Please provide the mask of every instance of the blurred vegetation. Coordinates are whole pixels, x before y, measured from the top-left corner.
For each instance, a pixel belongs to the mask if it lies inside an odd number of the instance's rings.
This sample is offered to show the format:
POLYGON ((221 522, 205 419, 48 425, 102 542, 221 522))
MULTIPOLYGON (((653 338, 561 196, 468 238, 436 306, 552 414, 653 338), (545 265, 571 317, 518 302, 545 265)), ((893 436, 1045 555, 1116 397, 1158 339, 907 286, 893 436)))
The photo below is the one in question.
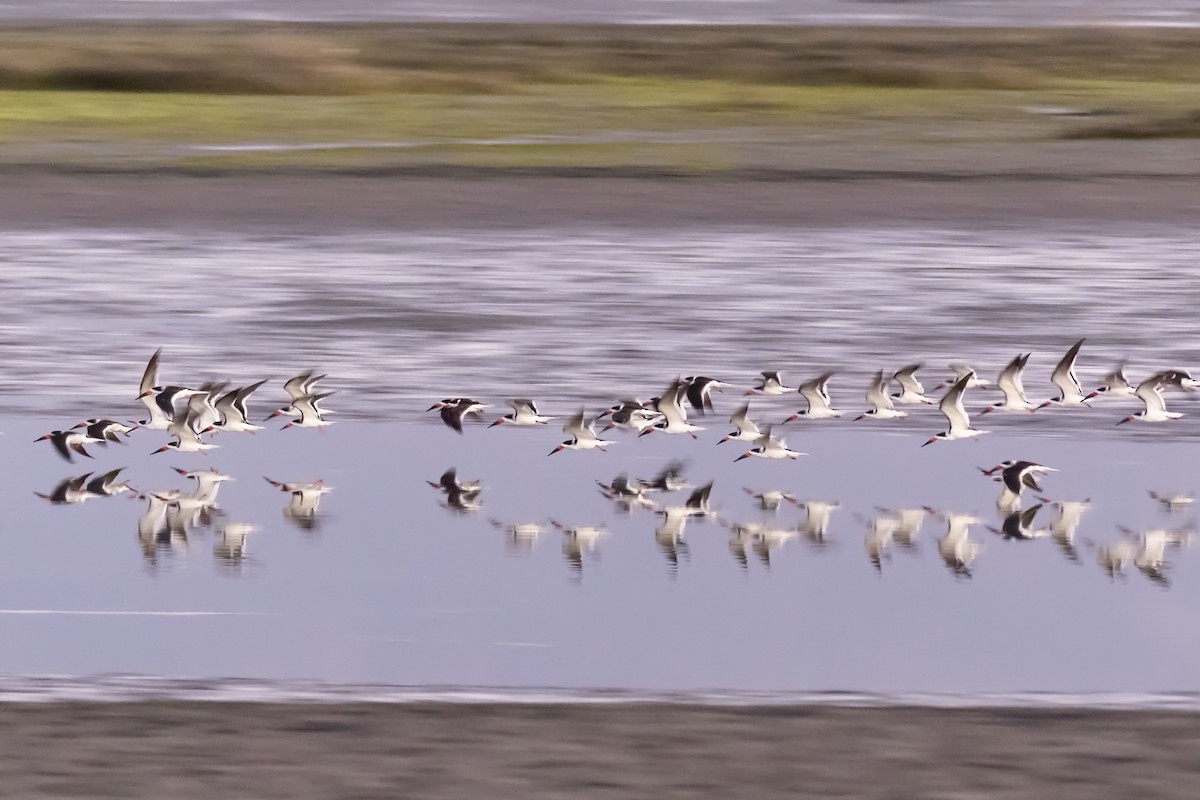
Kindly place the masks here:
POLYGON ((795 154, 806 137, 827 136, 868 150, 922 144, 1197 137, 1200 121, 1200 30, 1147 28, 1029 29, 443 25, 117 24, 8 26, 0 36, 0 163, 180 163, 349 165, 390 164, 598 165, 649 164, 704 168, 738 166, 795 154), (203 150, 242 142, 343 143, 347 146, 272 154, 203 150), (180 154, 170 146, 202 148, 180 154))

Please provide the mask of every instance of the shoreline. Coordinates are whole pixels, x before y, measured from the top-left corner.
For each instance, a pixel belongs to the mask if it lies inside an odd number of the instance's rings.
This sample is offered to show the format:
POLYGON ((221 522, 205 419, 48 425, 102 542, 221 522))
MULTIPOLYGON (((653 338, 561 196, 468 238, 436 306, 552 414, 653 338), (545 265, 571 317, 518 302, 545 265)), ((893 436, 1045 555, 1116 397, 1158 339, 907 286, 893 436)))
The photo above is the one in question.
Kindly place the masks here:
POLYGON ((328 233, 369 230, 524 229, 566 226, 653 228, 667 226, 751 225, 803 227, 886 226, 1005 227, 1067 222, 1190 225, 1200 216, 1200 177, 1112 176, 1047 177, 990 175, 960 180, 910 174, 846 179, 830 171, 824 179, 777 176, 766 180, 707 175, 680 177, 572 177, 474 171, 449 177, 276 173, 245 175, 132 174, 18 171, 7 173, 0 209, 4 229, 161 229, 328 233))
POLYGON ((0 761, 0 777, 9 795, 35 799, 91 796, 203 798, 218 797, 501 797, 675 798, 736 795, 750 791, 758 798, 813 796, 896 797, 951 796, 1097 798, 1191 798, 1200 772, 1200 715, 1185 712, 894 708, 720 708, 658 704, 634 705, 348 704, 316 705, 145 702, 109 703, 0 704, 7 758, 0 761))

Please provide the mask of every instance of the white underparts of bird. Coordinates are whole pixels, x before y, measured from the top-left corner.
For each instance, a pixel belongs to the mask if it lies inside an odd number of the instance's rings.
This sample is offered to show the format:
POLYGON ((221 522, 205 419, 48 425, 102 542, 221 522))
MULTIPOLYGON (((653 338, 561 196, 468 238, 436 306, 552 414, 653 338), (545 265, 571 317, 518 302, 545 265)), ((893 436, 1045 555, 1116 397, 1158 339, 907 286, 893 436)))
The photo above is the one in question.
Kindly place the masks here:
POLYGON ((213 432, 212 425, 199 431, 193 426, 191 414, 178 417, 169 427, 168 432, 176 437, 176 441, 167 444, 151 453, 155 454, 172 450, 179 452, 202 452, 217 448, 218 445, 202 441, 201 434, 213 432))
POLYGON ((761 432, 757 424, 748 418, 749 408, 749 403, 746 403, 730 416, 730 422, 736 429, 722 438, 717 444, 732 440, 751 441, 757 441, 761 436, 761 432))
POLYGON ((752 457, 768 459, 794 459, 807 454, 791 450, 787 447, 786 441, 781 438, 777 439, 771 435, 770 427, 758 438, 756 447, 736 458, 735 462, 752 457))
POLYGON ((828 390, 828 384, 834 373, 830 372, 822 375, 801 385, 797 391, 808 401, 808 408, 797 412, 784 421, 785 424, 801 418, 812 419, 826 419, 840 417, 844 412, 833 408, 828 390))
POLYGON ((758 384, 750 390, 745 393, 748 395, 758 394, 769 395, 783 395, 794 391, 793 387, 788 387, 783 384, 780 371, 763 371, 758 384))
POLYGON ((598 437, 594 429, 594 420, 585 422, 585 415, 582 410, 567 420, 563 427, 563 431, 568 434, 571 438, 561 443, 547 455, 549 456, 567 449, 576 450, 598 449, 602 451, 609 445, 616 442, 604 440, 598 437))
POLYGON ((1185 507, 1189 506, 1195 502, 1195 497, 1193 494, 1177 492, 1157 492, 1152 490, 1148 492, 1150 498, 1158 503, 1164 512, 1171 513, 1181 510, 1185 507))
POLYGON ((124 434, 127 438, 130 433, 138 428, 138 424, 128 425, 114 420, 93 418, 75 425, 72 430, 86 429, 87 436, 100 442, 123 443, 118 434, 124 434))
POLYGON ((252 434, 264 428, 249 422, 248 418, 249 414, 247 404, 248 397, 267 382, 263 380, 245 387, 237 388, 225 394, 216 400, 215 408, 219 415, 219 420, 213 425, 219 430, 227 432, 244 432, 252 434))
POLYGON ((895 409, 892 396, 888 390, 888 383, 882 371, 878 371, 869 384, 866 394, 867 401, 871 408, 854 419, 855 421, 866 419, 893 419, 907 417, 907 412, 895 409))
POLYGON ((283 426, 282 430, 290 428, 323 428, 334 423, 324 418, 318 405, 321 400, 327 397, 332 393, 326 393, 307 396, 293 401, 292 407, 299 412, 300 416, 298 420, 291 421, 283 426))
POLYGON ((1101 386, 1087 396, 1089 400, 1101 395, 1108 397, 1134 396, 1134 388, 1127 379, 1124 372, 1124 366, 1121 365, 1103 377, 1101 386))
POLYGON ((777 512, 782 502, 786 501, 795 505, 799 505, 799 502, 795 496, 789 493, 778 490, 769 490, 758 492, 745 487, 743 491, 757 501, 759 509, 766 512, 777 512))
MULTIPOLYGON (((277 416, 286 415, 296 417, 300 416, 300 411, 294 406, 297 401, 314 395, 315 384, 324 379, 326 375, 314 375, 314 370, 310 369, 291 378, 285 382, 283 387, 290 399, 289 403, 279 408, 266 418, 268 420, 277 416)), ((335 413, 330 409, 321 409, 321 414, 326 415, 335 413)))
POLYGON ((996 410, 1033 412, 1037 405, 1029 401, 1025 393, 1022 380, 1022 373, 1031 355, 1031 353, 1017 355, 1000 373, 997 382, 1005 397, 1004 401, 993 404, 984 409, 982 413, 989 413, 996 410))
POLYGON ((1149 378, 1141 383, 1135 391, 1135 396, 1143 402, 1144 410, 1125 417, 1115 424, 1119 425, 1135 420, 1146 422, 1161 422, 1181 418, 1183 413, 1168 411, 1163 393, 1164 381, 1162 372, 1149 378))
POLYGON ((1090 395, 1085 395, 1076 375, 1075 367, 1080 348, 1086 339, 1080 339, 1067 352, 1056 366, 1050 380, 1060 389, 1060 397, 1048 400, 1041 404, 1038 408, 1043 408, 1054 405, 1066 406, 1084 404, 1090 395))
POLYGON ((988 431, 976 430, 970 426, 970 419, 963 402, 964 393, 970 380, 969 375, 961 379, 948 390, 939 403, 939 409, 946 418, 949 424, 948 430, 934 435, 921 446, 923 447, 938 441, 948 441, 978 437, 988 431))
POLYGON ((919 363, 909 365, 894 373, 893 378, 900 384, 902 391, 892 395, 896 402, 903 404, 927 404, 932 405, 935 401, 925 396, 925 389, 916 376, 916 372, 923 366, 919 363))
POLYGON ((965 377, 970 378, 967 388, 984 388, 992 386, 992 381, 978 377, 976 370, 968 364, 959 362, 948 365, 954 374, 953 378, 938 385, 935 390, 941 390, 953 385, 965 377))
POLYGON ((647 408, 638 400, 625 400, 618 406, 607 410, 601 416, 609 415, 610 419, 602 431, 618 428, 640 432, 652 426, 661 416, 657 411, 647 408))
POLYGON ((546 424, 554 418, 540 415, 533 400, 527 399, 513 399, 506 401, 513 409, 512 413, 503 416, 491 423, 488 428, 506 424, 516 426, 530 426, 546 424))
POLYGON ((688 423, 687 412, 683 404, 687 387, 681 380, 676 380, 669 385, 659 398, 656 406, 657 410, 663 417, 663 421, 646 428, 639 433, 639 437, 656 431, 668 434, 686 434, 696 438, 695 433, 705 428, 688 423))

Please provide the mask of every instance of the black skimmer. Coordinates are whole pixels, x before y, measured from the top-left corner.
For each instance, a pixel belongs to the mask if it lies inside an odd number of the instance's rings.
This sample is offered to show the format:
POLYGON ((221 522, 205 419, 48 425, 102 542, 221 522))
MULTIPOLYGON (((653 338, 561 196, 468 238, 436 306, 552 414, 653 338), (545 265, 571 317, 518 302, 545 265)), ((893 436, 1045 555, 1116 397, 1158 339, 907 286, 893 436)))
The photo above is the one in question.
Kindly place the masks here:
POLYGON ((800 504, 794 495, 780 490, 767 490, 759 492, 744 487, 743 491, 757 501, 758 507, 762 512, 776 513, 784 501, 797 505, 800 504))
POLYGON ((781 373, 777 371, 763 371, 759 380, 759 384, 745 393, 748 395, 760 394, 767 395, 781 395, 790 393, 794 391, 793 387, 788 387, 783 384, 781 377, 781 373))
POLYGON ((264 476, 265 481, 291 496, 283 512, 284 519, 299 529, 308 532, 316 531, 318 524, 318 513, 321 497, 333 489, 322 480, 303 482, 278 482, 264 476))
POLYGON ((1125 375, 1123 364, 1105 375, 1099 387, 1088 395, 1086 399, 1091 399, 1101 395, 1108 397, 1134 397, 1135 388, 1129 382, 1125 375))
POLYGON ((808 454, 791 450, 787 447, 786 440, 782 438, 776 438, 772 436, 770 427, 756 441, 756 447, 736 458, 735 462, 752 457, 768 459, 794 459, 808 454))
POLYGON ((445 507, 453 511, 462 513, 474 511, 483 506, 479 499, 482 489, 481 483, 477 480, 464 482, 458 481, 456 469, 452 467, 444 472, 437 482, 428 482, 430 486, 443 492, 446 500, 445 507))
POLYGON ((1163 387, 1170 384, 1162 372, 1147 379, 1140 384, 1135 391, 1136 397, 1144 403, 1144 410, 1127 416, 1115 424, 1119 425, 1135 420, 1146 422, 1160 422, 1178 419, 1184 416, 1179 412, 1172 412, 1167 410, 1163 391, 1163 387))
POLYGON ((607 446, 616 442, 600 439, 594 429, 594 419, 585 423, 584 414, 582 410, 567 420, 562 430, 572 438, 561 443, 547 455, 552 455, 566 449, 573 450, 581 450, 598 449, 603 452, 607 446))
POLYGON ((977 437, 988 432, 972 428, 963 401, 964 394, 969 383, 969 377, 964 377, 948 390, 939 403, 939 409, 948 421, 950 427, 947 431, 936 434, 924 443, 923 447, 938 441, 950 441, 977 437))
POLYGON ((639 483, 647 492, 675 492, 691 488, 684 475, 685 471, 685 463, 680 461, 670 461, 653 479, 639 479, 639 483))
POLYGON ((915 363, 904 367, 893 375, 893 379, 901 385, 902 392, 890 395, 897 402, 903 404, 931 404, 935 401, 925 396, 925 389, 916 376, 916 372, 922 367, 922 363, 915 363))
POLYGON ((1193 390, 1200 387, 1200 382, 1193 378, 1188 371, 1179 369, 1167 369, 1156 374, 1163 388, 1172 388, 1180 390, 1193 390))
POLYGON ((73 462, 73 452, 88 458, 94 458, 85 450, 85 444, 102 443, 104 439, 96 439, 84 432, 73 430, 56 430, 37 438, 35 442, 50 440, 58 454, 68 462, 73 462))
MULTIPOLYGON (((285 424, 281 430, 285 430, 289 428, 323 428, 333 424, 333 422, 324 418, 324 412, 319 406, 320 401, 330 396, 333 392, 321 394, 311 395, 293 401, 292 408, 299 414, 299 418, 285 424)), ((459 414, 459 423, 456 428, 461 434, 461 414, 459 414)), ((444 408, 441 415, 444 422, 447 416, 444 408)), ((461 413, 470 413, 469 408, 461 413)))
POLYGON ((203 441, 201 437, 205 433, 210 433, 214 430, 211 425, 203 429, 198 429, 195 425, 195 416, 189 411, 187 415, 177 416, 168 428, 168 432, 176 437, 176 441, 166 444, 150 454, 155 454, 172 450, 179 452, 204 452, 220 446, 203 441))
POLYGON ((164 386, 158 385, 158 368, 162 351, 160 347, 151 357, 140 381, 138 398, 147 408, 150 414, 150 418, 139 423, 140 426, 152 430, 167 430, 175 416, 175 404, 179 400, 191 397, 196 391, 185 387, 172 385, 164 386))
POLYGON ((1007 364, 998 377, 997 384, 1005 396, 1005 400, 991 405, 985 408, 982 413, 990 413, 997 410, 1002 410, 1014 412, 1021 411, 1032 412, 1037 408, 1037 404, 1030 402, 1025 393, 1022 378, 1023 371, 1032 353, 1020 354, 1007 364))
POLYGON ((530 426, 546 424, 554 418, 540 415, 533 400, 527 399, 512 399, 505 402, 513 408, 513 412, 503 416, 491 423, 488 427, 493 427, 505 424, 516 426, 530 426))
POLYGON ((736 429, 722 438, 717 444, 732 440, 749 441, 757 441, 761 436, 761 431, 756 423, 749 419, 748 414, 750 404, 746 403, 730 416, 730 422, 736 429))
POLYGON ((75 425, 72 430, 86 429, 87 436, 103 444, 108 442, 125 444, 118 434, 123 434, 127 437, 133 431, 140 427, 136 424, 128 425, 114 420, 93 418, 75 425))
POLYGON ((953 378, 938 385, 934 390, 941 390, 953 385, 964 378, 970 378, 967 388, 987 388, 992 386, 992 381, 979 377, 975 369, 969 365, 964 363, 959 362, 950 364, 949 367, 954 374, 953 378))
MULTIPOLYGON (((449 427, 459 433, 463 433, 463 421, 465 416, 469 414, 479 414, 489 406, 469 398, 452 398, 452 399, 440 401, 432 406, 426 411, 439 410, 442 421, 449 427)), ((295 401, 301 403, 304 401, 295 401)))
MULTIPOLYGON (((283 415, 300 416, 300 411, 296 406, 297 401, 313 396, 316 383, 324 379, 327 375, 314 375, 314 370, 310 369, 291 378, 285 382, 283 387, 290 399, 289 403, 280 407, 270 415, 264 421, 283 415)), ((332 409, 318 409, 323 414, 330 414, 334 413, 332 409)), ((330 392, 322 396, 328 397, 330 392)))
POLYGON ((206 382, 199 387, 198 392, 188 398, 188 411, 192 426, 198 430, 202 430, 218 422, 222 418, 220 413, 216 408, 214 403, 227 386, 227 382, 206 382))
POLYGON ((1076 362, 1081 346, 1087 340, 1081 339, 1072 346, 1058 363, 1052 373, 1051 380, 1060 390, 1060 397, 1047 400, 1037 408, 1044 408, 1054 405, 1066 406, 1084 404, 1089 396, 1084 394, 1075 371, 1076 362))
POLYGON ((233 390, 221 396, 215 403, 215 408, 219 415, 219 419, 213 426, 219 430, 227 432, 244 432, 252 434, 264 427, 248 422, 249 412, 246 404, 249 397, 259 388, 266 383, 266 379, 256 383, 233 390))
POLYGON ((645 407, 640 400, 625 400, 620 404, 604 412, 601 416, 610 415, 610 420, 601 431, 606 431, 616 427, 640 432, 652 426, 661 417, 657 411, 645 407))
POLYGON ((706 411, 714 410, 711 398, 712 389, 722 389, 728 385, 714 378, 701 376, 683 377, 684 393, 691 407, 703 416, 706 411))
POLYGON ((840 417, 844 412, 833 408, 828 390, 828 383, 835 373, 827 372, 814 379, 804 383, 799 387, 798 391, 808 402, 808 408, 797 412, 784 421, 785 424, 801 418, 812 419, 826 419, 840 417))
POLYGON ((696 439, 695 432, 704 430, 703 427, 694 425, 688 422, 686 408, 682 405, 687 389, 686 384, 679 379, 671 383, 657 401, 656 408, 664 420, 640 431, 639 437, 657 431, 668 434, 686 434, 696 439))
POLYGON ((1042 491, 1036 480, 1039 475, 1044 475, 1058 470, 1029 461, 1008 460, 988 470, 980 468, 981 473, 1000 481, 1003 486, 1002 493, 996 503, 997 509, 1004 515, 1010 514, 1020 507, 1020 499, 1023 489, 1027 487, 1038 492, 1042 491))
POLYGON ((866 394, 867 402, 873 407, 854 419, 856 421, 868 418, 875 419, 893 419, 907 417, 907 412, 895 409, 892 396, 888 390, 888 382, 882 371, 878 371, 869 384, 866 394))

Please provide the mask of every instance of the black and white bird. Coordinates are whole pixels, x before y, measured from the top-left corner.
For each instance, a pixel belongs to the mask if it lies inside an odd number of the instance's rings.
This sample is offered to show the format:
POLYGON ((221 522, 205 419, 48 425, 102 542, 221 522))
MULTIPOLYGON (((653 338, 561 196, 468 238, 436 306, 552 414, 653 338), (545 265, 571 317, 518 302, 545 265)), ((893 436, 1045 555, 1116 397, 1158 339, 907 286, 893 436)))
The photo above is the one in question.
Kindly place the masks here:
POLYGON ((749 418, 749 403, 746 403, 730 416, 730 423, 734 425, 735 430, 725 436, 716 443, 720 444, 731 440, 748 441, 757 441, 761 436, 761 431, 756 423, 749 418))
POLYGON ((252 434, 264 428, 249 422, 249 414, 247 404, 249 397, 267 381, 263 380, 247 386, 237 388, 219 397, 214 404, 220 418, 214 423, 214 427, 218 430, 226 432, 244 432, 252 434))
POLYGON ((1085 398, 1089 400, 1098 396, 1113 397, 1130 397, 1134 396, 1135 389, 1126 378, 1123 363, 1104 376, 1100 386, 1085 398))
POLYGON ((866 419, 894 419, 906 417, 908 413, 896 409, 893 402, 893 397, 889 392, 889 383, 882 371, 877 371, 868 386, 866 394, 866 399, 871 408, 855 418, 855 421, 866 419))
POLYGON ((690 376, 682 379, 686 398, 691 407, 701 415, 713 409, 711 394, 714 389, 720 390, 729 385, 713 378, 702 376, 690 376))
POLYGON ((594 420, 585 422, 585 415, 582 410, 567 420, 563 427, 563 431, 568 434, 571 438, 563 442, 550 452, 547 456, 566 450, 583 450, 598 449, 602 451, 609 445, 616 442, 601 439, 596 433, 594 427, 594 420))
POLYGON ((103 439, 94 438, 84 431, 74 430, 55 430, 34 440, 37 442, 49 440, 59 455, 68 462, 73 462, 73 454, 78 454, 88 458, 94 458, 85 450, 85 444, 102 443, 103 439))
MULTIPOLYGON (((444 400, 434 404, 426 411, 439 410, 440 417, 444 424, 459 433, 463 434, 463 422, 465 417, 470 414, 478 415, 489 406, 469 398, 453 398, 449 400, 444 400)), ((295 400, 293 406, 299 406, 303 411, 305 400, 295 400)))
POLYGON ((1025 393, 1022 378, 1023 372, 1032 353, 1020 354, 1007 364, 998 377, 997 383, 1006 398, 1002 401, 995 403, 985 408, 982 413, 988 413, 999 410, 1014 412, 1022 411, 1031 412, 1037 408, 1037 404, 1030 402, 1025 393))
POLYGON ((987 379, 979 377, 976 370, 968 364, 958 362, 948 365, 954 374, 953 378, 938 385, 934 390, 941 390, 953 385, 964 378, 970 378, 967 387, 968 389, 977 388, 987 388, 993 385, 991 381, 987 379))
POLYGON ((814 379, 804 383, 799 387, 798 391, 808 402, 808 408, 797 412, 783 422, 787 423, 801 418, 812 419, 828 419, 842 416, 844 412, 833 408, 827 385, 835 373, 827 372, 814 379))
MULTIPOLYGON (((291 378, 284 383, 283 387, 290 399, 289 403, 278 408, 269 416, 267 420, 283 415, 295 417, 301 416, 301 410, 295 406, 297 401, 314 396, 315 384, 327 377, 327 375, 314 375, 315 370, 310 369, 291 378)), ((318 409, 323 416, 335 413, 332 409, 318 409)), ((323 396, 328 397, 330 392, 323 396)))
POLYGON ((199 391, 176 385, 158 385, 158 370, 162 351, 160 347, 151 357, 140 381, 138 398, 147 408, 150 414, 149 420, 140 421, 139 426, 152 430, 167 430, 176 417, 176 405, 180 400, 189 399, 199 391))
POLYGON ((80 476, 65 479, 58 483, 55 488, 48 493, 35 492, 36 496, 56 505, 71 505, 81 503, 94 496, 87 488, 87 485, 92 473, 87 473, 80 476))
POLYGON ((899 383, 902 391, 891 395, 895 401, 902 404, 928 404, 932 405, 935 401, 925 396, 925 389, 916 376, 916 372, 924 365, 920 363, 915 363, 904 367, 893 375, 893 379, 899 383))
POLYGON ((1086 339, 1081 339, 1072 346, 1058 363, 1052 373, 1051 380, 1059 389, 1061 396, 1043 402, 1038 408, 1044 408, 1054 405, 1063 406, 1080 405, 1085 403, 1089 396, 1085 395, 1075 372, 1076 363, 1080 349, 1086 339))
POLYGON ((87 436, 102 443, 124 443, 119 434, 127 436, 139 427, 136 423, 131 425, 108 419, 91 418, 76 425, 71 430, 86 429, 87 436))
POLYGON ((696 439, 695 433, 705 429, 688 422, 686 409, 683 404, 687 388, 683 381, 677 380, 669 385, 659 398, 656 404, 656 408, 664 420, 646 428, 639 433, 639 437, 656 431, 668 434, 686 434, 696 439))
POLYGON ((1006 540, 1029 540, 1046 537, 1050 532, 1046 529, 1033 527, 1037 514, 1043 506, 1039 503, 1023 511, 1014 511, 1006 516, 1000 529, 991 528, 992 532, 1002 536, 1006 540))
POLYGON ((744 459, 752 457, 768 459, 795 459, 807 454, 789 449, 785 439, 772 436, 772 430, 769 426, 758 439, 755 447, 735 459, 735 463, 744 459))
POLYGON ((652 408, 648 408, 639 400, 630 399, 604 412, 601 416, 609 415, 609 421, 601 432, 616 428, 640 432, 654 425, 661 415, 652 408))
POLYGON ((1136 389, 1134 395, 1144 403, 1144 410, 1128 416, 1119 421, 1117 425, 1136 420, 1144 422, 1162 422, 1181 418, 1183 413, 1168 411, 1163 393, 1164 387, 1170 383, 1163 373, 1158 373, 1143 381, 1136 389))
POLYGON ((964 395, 970 380, 968 375, 961 379, 948 390, 939 403, 939 409, 949 422, 948 430, 934 435, 921 446, 923 447, 938 441, 950 441, 977 437, 988 432, 972 428, 963 401, 964 395))
POLYGON ((1148 492, 1150 498, 1156 502, 1165 513, 1173 513, 1183 510, 1187 507, 1195 503, 1195 495, 1190 493, 1174 492, 1157 492, 1152 490, 1148 492))
POLYGON ((639 484, 648 492, 675 492, 691 488, 691 484, 685 478, 685 463, 681 461, 669 461, 652 479, 638 479, 639 484))
POLYGON ((1008 460, 990 469, 980 469, 984 474, 999 480, 1003 486, 1002 493, 996 503, 997 509, 1003 514, 1009 514, 1020 507, 1020 498, 1024 488, 1029 488, 1040 493, 1041 489, 1037 482, 1038 477, 1058 470, 1031 461, 1021 460, 1008 460))
POLYGON ((631 482, 627 475, 623 474, 616 477, 609 483, 597 482, 602 495, 607 499, 616 503, 621 510, 628 514, 636 506, 642 508, 654 508, 656 503, 647 496, 646 487, 639 482, 631 482))
POLYGON ((554 418, 543 416, 539 413, 533 400, 527 399, 512 399, 505 402, 514 410, 509 414, 505 415, 492 422, 488 427, 493 427, 501 425, 526 426, 545 425, 554 418))
POLYGON ((782 381, 781 373, 777 371, 763 371, 757 385, 745 393, 748 395, 760 394, 767 395, 781 395, 793 392, 794 388, 785 386, 782 381))

